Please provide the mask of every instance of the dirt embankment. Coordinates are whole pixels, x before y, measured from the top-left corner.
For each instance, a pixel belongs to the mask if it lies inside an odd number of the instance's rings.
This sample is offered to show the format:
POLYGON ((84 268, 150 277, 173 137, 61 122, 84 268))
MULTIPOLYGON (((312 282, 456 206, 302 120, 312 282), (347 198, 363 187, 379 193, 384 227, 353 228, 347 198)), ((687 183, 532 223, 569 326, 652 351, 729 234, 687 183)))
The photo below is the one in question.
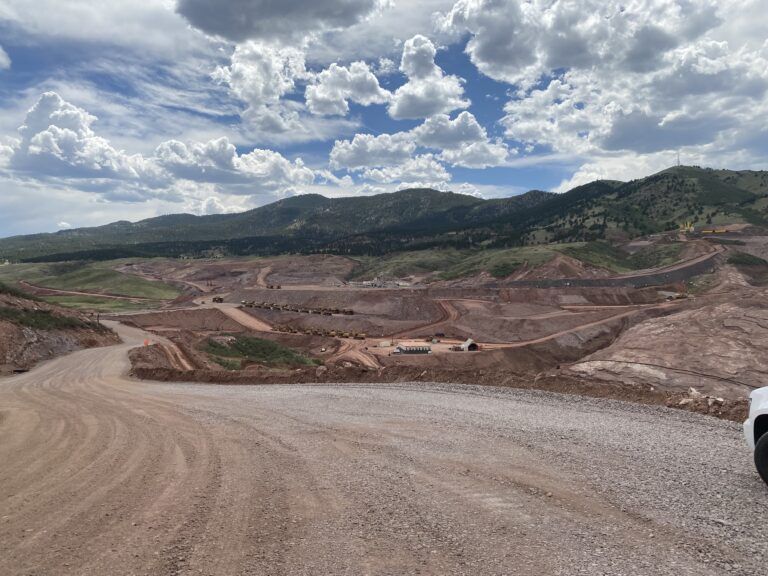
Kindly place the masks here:
POLYGON ((245 329, 242 325, 225 315, 221 310, 210 308, 198 308, 200 309, 174 310, 117 316, 106 318, 120 321, 138 327, 157 331, 170 330, 176 331, 180 330, 213 331, 237 332, 245 329))
POLYGON ((688 395, 660 390, 617 381, 608 383, 551 374, 540 377, 524 376, 497 367, 480 368, 403 365, 394 365, 373 369, 347 362, 326 366, 282 370, 259 368, 243 372, 201 370, 183 371, 171 366, 165 353, 159 345, 131 350, 132 376, 142 379, 170 382, 193 382, 213 384, 263 385, 353 383, 397 383, 414 382, 500 386, 531 390, 540 390, 598 398, 616 399, 644 404, 678 408, 737 422, 744 421, 748 408, 746 400, 728 400, 711 406, 705 397, 688 403, 688 395))
MULTIPOLYGON (((712 403, 705 397, 689 399, 688 393, 654 386, 642 381, 601 380, 577 377, 561 367, 610 346, 623 332, 665 311, 649 310, 529 346, 445 355, 405 356, 378 356, 381 368, 372 368, 344 360, 328 362, 324 366, 281 369, 253 366, 243 371, 227 371, 205 359, 200 351, 199 338, 188 331, 173 335, 173 339, 197 367, 187 372, 174 366, 160 347, 150 347, 134 350, 130 355, 133 376, 145 379, 180 382, 201 382, 217 384, 264 384, 374 382, 378 383, 415 381, 503 386, 526 389, 538 389, 594 397, 626 400, 646 404, 675 407, 737 421, 745 416, 747 407, 745 399, 731 398, 712 403)), ((258 334, 321 358, 320 345, 333 357, 338 342, 328 338, 274 334, 258 334)))
POLYGON ((508 280, 514 281, 519 280, 532 280, 566 278, 604 278, 610 276, 611 272, 605 269, 596 267, 571 257, 561 254, 557 254, 551 260, 540 266, 533 268, 526 266, 522 269, 509 277, 508 280))
POLYGON ((118 337, 110 330, 94 322, 87 316, 44 303, 4 294, 0 294, 0 376, 29 369, 40 362, 81 349, 109 345, 118 342, 118 337))
POLYGON ((642 383, 679 392, 692 387, 706 394, 728 398, 745 397, 754 388, 764 386, 768 378, 768 362, 764 353, 768 340, 768 306, 765 294, 756 294, 726 302, 704 303, 692 306, 673 315, 652 319, 632 327, 622 334, 612 345, 585 357, 567 368, 571 374, 596 381, 642 383))

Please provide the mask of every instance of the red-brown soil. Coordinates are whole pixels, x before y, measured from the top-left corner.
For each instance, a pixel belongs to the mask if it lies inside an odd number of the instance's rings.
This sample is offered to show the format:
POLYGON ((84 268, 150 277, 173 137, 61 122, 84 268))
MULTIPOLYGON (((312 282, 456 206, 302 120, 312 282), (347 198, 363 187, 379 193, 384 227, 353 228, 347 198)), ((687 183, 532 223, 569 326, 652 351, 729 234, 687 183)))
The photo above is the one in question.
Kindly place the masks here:
POLYGON ((701 298, 676 314, 647 320, 628 329, 610 346, 586 357, 568 367, 570 373, 595 381, 620 381, 630 383, 642 383, 682 393, 692 387, 706 394, 730 398, 746 396, 754 388, 764 386, 768 378, 768 362, 764 353, 768 338, 768 292, 760 290, 743 290, 740 298, 723 298, 721 294, 713 299, 701 298))
POLYGON ((91 322, 92 318, 79 313, 42 302, 34 301, 0 293, 0 308, 34 311, 46 311, 55 316, 74 319, 84 323, 84 327, 51 329, 39 329, 17 324, 9 320, 0 319, 0 376, 17 370, 27 370, 42 361, 85 348, 109 345, 117 342, 118 338, 112 331, 91 322))
MULTIPOLYGON (((489 382, 513 378, 523 381, 582 381, 579 386, 623 387, 665 395, 678 395, 686 408, 701 402, 687 396, 690 387, 729 401, 741 398, 764 377, 765 365, 742 357, 751 345, 756 354, 765 341, 760 327, 745 328, 761 310, 760 295, 746 296, 751 285, 733 268, 721 265, 725 258, 711 259, 724 248, 702 241, 687 242, 681 263, 664 268, 669 271, 703 259, 721 268, 719 281, 707 296, 666 302, 667 294, 686 289, 684 284, 641 288, 561 284, 550 288, 513 285, 486 276, 401 289, 349 287, 342 282, 355 263, 347 258, 320 256, 290 256, 257 260, 159 261, 135 264, 132 271, 196 285, 198 297, 185 308, 165 314, 134 317, 137 324, 170 336, 198 370, 216 372, 215 378, 270 380, 270 370, 251 367, 246 374, 231 374, 199 357, 194 349, 199 338, 219 332, 256 330, 259 336, 284 339, 286 345, 298 345, 294 335, 280 333, 283 327, 366 334, 364 341, 321 338, 315 350, 327 365, 322 382, 353 369, 410 376, 428 370, 434 379, 454 382, 453 373, 473 384, 479 370, 491 374, 489 382), (237 307, 242 300, 304 307, 354 309, 354 315, 325 315, 237 307), (392 355, 393 347, 378 344, 390 341, 423 340, 439 334, 445 342, 434 345, 432 355, 392 355), (449 351, 450 346, 469 337, 481 344, 482 351, 469 354, 449 351), (702 351, 721 350, 727 358, 718 358, 717 352, 701 362, 702 351), (214 294, 222 296, 226 304, 209 304, 214 294), (282 289, 267 289, 279 283, 282 289), (205 300, 203 308, 192 309, 205 300)), ((519 271, 517 280, 555 280, 563 278, 599 278, 609 274, 562 255, 536 269, 519 271)), ((301 369, 297 381, 307 382, 316 369, 301 369)), ((293 372, 275 376, 277 381, 291 380, 293 372)), ((169 356, 174 366, 157 368, 178 369, 179 360, 169 356)), ((205 372, 194 377, 205 381, 205 372)), ((638 276, 659 274, 653 270, 638 276)))

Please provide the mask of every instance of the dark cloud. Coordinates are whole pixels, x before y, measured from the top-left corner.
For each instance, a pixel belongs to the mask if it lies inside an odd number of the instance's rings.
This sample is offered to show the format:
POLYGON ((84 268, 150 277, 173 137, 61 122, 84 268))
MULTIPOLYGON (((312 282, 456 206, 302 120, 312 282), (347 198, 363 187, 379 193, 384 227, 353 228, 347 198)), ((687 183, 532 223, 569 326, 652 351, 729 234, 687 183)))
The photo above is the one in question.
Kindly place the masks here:
POLYGON ((695 116, 681 116, 664 122, 660 116, 652 116, 636 110, 615 120, 610 131, 603 141, 603 147, 607 150, 629 150, 641 153, 648 153, 674 149, 679 147, 705 144, 714 140, 720 132, 733 125, 734 120, 725 115, 718 118, 695 116))
POLYGON ((344 28, 357 23, 373 12, 380 4, 380 0, 178 0, 177 12, 187 19, 192 25, 206 33, 238 42, 250 39, 289 41, 297 40, 309 33, 335 28, 344 28))

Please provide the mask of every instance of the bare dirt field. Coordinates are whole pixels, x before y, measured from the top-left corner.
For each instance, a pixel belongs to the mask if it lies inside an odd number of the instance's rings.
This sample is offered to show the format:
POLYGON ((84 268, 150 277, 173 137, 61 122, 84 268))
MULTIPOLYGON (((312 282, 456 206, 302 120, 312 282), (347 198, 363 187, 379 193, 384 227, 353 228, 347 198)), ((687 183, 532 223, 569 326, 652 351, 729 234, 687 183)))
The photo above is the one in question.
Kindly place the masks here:
POLYGON ((144 310, 139 300, 110 316, 167 338, 172 344, 156 353, 134 354, 136 374, 161 380, 223 383, 396 381, 420 380, 526 386, 529 381, 548 389, 594 394, 596 385, 615 397, 665 403, 674 397, 678 406, 732 419, 742 417, 747 392, 764 381, 766 369, 761 354, 768 341, 763 315, 768 265, 739 266, 728 259, 741 249, 758 256, 768 241, 746 228, 710 241, 682 235, 649 237, 635 241, 627 251, 678 240, 683 243, 676 263, 666 259, 658 267, 622 274, 561 254, 532 267, 526 262, 504 278, 496 278, 486 271, 448 281, 433 273, 425 283, 382 280, 366 283, 353 281, 361 263, 347 257, 323 255, 290 255, 266 258, 156 259, 115 262, 116 270, 183 288, 183 294, 155 310, 144 310), (205 344, 209 338, 232 333, 274 341, 322 363, 321 367, 274 366, 254 361, 239 364, 212 357, 205 344), (407 343, 431 347, 430 354, 399 354, 396 346, 407 343), (470 339, 480 346, 477 353, 456 352, 455 347, 470 339))
MULTIPOLYGON (((519 386, 530 380, 554 390, 592 391, 597 382, 617 398, 646 398, 658 403, 658 393, 682 407, 729 418, 741 418, 748 392, 762 381, 765 371, 759 351, 768 341, 762 326, 762 293, 737 269, 725 264, 730 248, 695 238, 685 243, 678 262, 619 276, 561 254, 538 268, 524 267, 504 280, 496 280, 487 275, 398 288, 366 287, 346 283, 355 266, 353 259, 333 256, 288 256, 273 258, 191 261, 162 259, 131 263, 121 270, 148 278, 185 284, 190 292, 164 313, 120 316, 128 321, 170 338, 195 367, 194 374, 179 373, 176 366, 150 366, 153 355, 136 356, 138 374, 160 379, 223 382, 284 382, 378 380, 384 382, 431 378, 444 382, 489 383, 500 380, 519 386), (324 362, 324 369, 271 370, 253 365, 233 374, 200 351, 200 343, 214 333, 242 332, 296 346, 295 332, 314 340, 312 345, 300 344, 298 349, 324 362), (396 344, 410 342, 432 347, 429 355, 396 355, 396 344), (460 353, 451 349, 470 338, 480 345, 480 352, 460 353), (320 314, 321 309, 351 309, 355 314, 320 314), (699 290, 693 281, 703 273, 707 286, 699 290), (241 306, 242 302, 260 303, 259 307, 241 306), (717 353, 702 355, 699 351, 717 349, 717 353), (696 393, 713 396, 699 401, 696 393), (211 303, 215 296, 224 300, 222 304, 211 303), (694 387, 693 400, 686 396, 694 387), (627 385, 636 391, 627 395, 627 385)), ((745 244, 760 242, 744 235, 745 244)))
POLYGON ((151 383, 127 379, 127 352, 147 335, 123 326, 124 345, 78 352, 46 364, 28 374, 0 381, 0 573, 48 575, 209 574, 534 574, 753 575, 763 572, 768 556, 763 485, 755 473, 737 425, 695 414, 610 401, 488 387, 432 385, 220 386, 151 383))
POLYGON ((120 268, 120 271, 134 274, 151 279, 170 281, 189 286, 205 293, 211 292, 221 288, 232 290, 250 287, 265 287, 270 284, 326 286, 341 286, 354 267, 354 261, 344 257, 328 255, 312 255, 301 257, 286 256, 269 258, 247 259, 242 258, 208 261, 190 261, 170 259, 156 259, 128 264, 120 268))

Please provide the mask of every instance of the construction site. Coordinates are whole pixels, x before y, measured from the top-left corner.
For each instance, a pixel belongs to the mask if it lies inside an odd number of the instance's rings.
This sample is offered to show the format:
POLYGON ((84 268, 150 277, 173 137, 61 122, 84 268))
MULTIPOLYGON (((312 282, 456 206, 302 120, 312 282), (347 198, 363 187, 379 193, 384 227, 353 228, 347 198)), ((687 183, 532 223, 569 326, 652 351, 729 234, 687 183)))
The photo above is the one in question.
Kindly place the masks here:
POLYGON ((675 249, 676 258, 664 265, 621 273, 557 252, 536 265, 525 263, 504 277, 482 273, 450 279, 416 273, 389 279, 357 280, 358 262, 352 258, 331 255, 201 259, 135 259, 113 263, 110 270, 151 286, 167 286, 176 292, 175 298, 157 301, 114 293, 54 288, 39 281, 18 280, 24 289, 49 299, 85 298, 111 304, 100 316, 157 334, 157 341, 132 355, 135 375, 162 380, 237 383, 361 381, 431 381, 499 384, 579 392, 667 404, 738 418, 745 408, 744 395, 766 375, 757 354, 746 371, 742 354, 717 359, 706 372, 692 367, 687 350, 702 343, 701 331, 715 348, 746 331, 752 346, 767 336, 761 324, 746 320, 762 313, 762 283, 749 277, 750 269, 730 263, 733 255, 751 251, 756 258, 768 252, 762 238, 739 226, 707 234, 681 231, 635 240, 622 249, 626 252, 675 249), (296 352, 309 362, 280 364, 251 356, 231 358, 212 353, 210 342, 222 335, 263 339, 296 352), (690 328, 692 341, 666 335, 672 323, 678 336, 690 328), (688 401, 691 390, 718 401, 688 401))
POLYGON ((57 302, 81 307, 56 323, 78 328, 34 333, 22 326, 0 334, 7 367, 0 424, 10 440, 0 445, 0 454, 15 465, 2 470, 6 523, 0 522, 0 573, 61 573, 105 574, 116 561, 124 573, 181 574, 301 573, 308 564, 327 573, 409 573, 515 573, 569 573, 573 558, 582 554, 593 573, 756 574, 764 563, 766 535, 760 524, 763 487, 745 453, 737 424, 747 411, 747 395, 768 378, 764 349, 768 342, 768 237, 743 228, 714 235, 680 232, 634 240, 621 251, 672 254, 663 264, 619 272, 588 258, 604 246, 582 246, 583 260, 554 251, 539 261, 525 261, 505 275, 482 272, 447 278, 416 269, 380 286, 356 285, 360 263, 353 258, 330 255, 200 259, 135 259, 63 266, 3 265, 8 305, 63 315, 57 302), (352 543, 344 559, 328 551, 328 540, 352 543), (35 347, 14 345, 20 334, 35 340, 35 347), (561 552, 541 552, 542 541, 561 552))

